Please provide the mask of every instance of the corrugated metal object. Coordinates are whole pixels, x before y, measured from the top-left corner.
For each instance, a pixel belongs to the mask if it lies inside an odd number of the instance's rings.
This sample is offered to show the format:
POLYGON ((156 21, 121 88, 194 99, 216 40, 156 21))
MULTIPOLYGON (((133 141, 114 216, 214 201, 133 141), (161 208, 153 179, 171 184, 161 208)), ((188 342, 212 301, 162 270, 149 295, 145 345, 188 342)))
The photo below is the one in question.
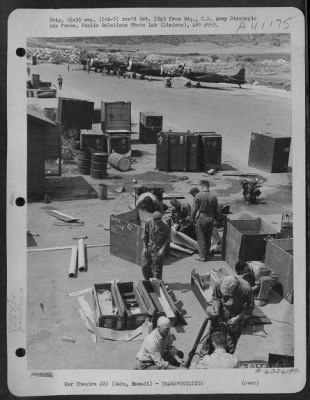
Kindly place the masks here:
POLYGON ((252 132, 251 137, 249 153, 248 165, 267 172, 273 173, 286 172, 288 169, 288 164, 290 149, 291 138, 286 136, 277 135, 270 133, 260 133, 252 132))
POLYGON ((188 139, 188 166, 187 170, 193 172, 199 171, 201 170, 202 160, 202 155, 201 138, 199 134, 195 133, 188 135, 187 141, 188 139))
POLYGON ((123 101, 107 102, 101 101, 101 117, 102 129, 104 132, 112 134, 114 132, 116 133, 120 131, 124 131, 131 132, 131 102, 127 101, 123 101))
POLYGON ((197 132, 201 138, 201 147, 202 151, 201 160, 201 168, 203 171, 207 171, 211 169, 221 169, 222 147, 222 138, 221 134, 217 134, 216 132, 197 132))
POLYGON ((223 245, 225 246, 225 261, 234 269, 236 262, 240 259, 246 261, 263 261, 265 257, 266 243, 269 238, 275 238, 279 237, 279 233, 271 226, 263 221, 261 218, 250 220, 227 220, 226 232, 223 245))
POLYGON ((170 131, 168 132, 161 132, 157 137, 156 162, 156 168, 167 171, 171 170, 178 171, 186 171, 188 162, 188 141, 187 136, 191 133, 187 132, 174 132, 170 131))
POLYGON ((151 112, 140 112, 139 127, 139 140, 146 144, 156 144, 157 134, 162 131, 163 121, 163 116, 159 114, 151 112))
POLYGON ((294 303, 294 281, 293 258, 293 238, 288 238, 284 239, 283 238, 275 240, 267 240, 265 259, 265 265, 267 266, 279 276, 279 280, 282 287, 283 294, 281 293, 286 300, 290 303, 294 303))

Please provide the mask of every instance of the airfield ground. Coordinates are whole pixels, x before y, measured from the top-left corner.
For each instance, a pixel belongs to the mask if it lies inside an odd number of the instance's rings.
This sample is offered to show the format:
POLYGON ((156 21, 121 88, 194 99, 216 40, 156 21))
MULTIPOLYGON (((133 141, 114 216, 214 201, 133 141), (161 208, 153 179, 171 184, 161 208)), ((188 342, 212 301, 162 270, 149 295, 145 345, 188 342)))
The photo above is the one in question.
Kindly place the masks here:
MULTIPOLYGON (((82 98, 94 101, 97 108, 102 100, 130 100, 132 105, 133 132, 138 132, 139 111, 153 111, 163 114, 164 130, 187 131, 215 131, 223 135, 222 171, 210 177, 211 188, 218 196, 220 204, 230 204, 233 219, 261 217, 278 230, 280 226, 282 212, 292 207, 292 188, 291 173, 269 174, 247 166, 251 131, 268 131, 291 136, 291 99, 290 92, 246 85, 241 89, 226 84, 210 85, 205 89, 185 88, 183 79, 173 79, 173 89, 165 89, 162 80, 146 81, 109 77, 80 70, 67 72, 67 66, 45 65, 32 66, 32 73, 39 73, 42 80, 56 83, 59 72, 64 77, 63 90, 58 92, 58 96, 82 98), (229 172, 254 172, 259 174, 264 181, 261 204, 248 206, 243 202, 238 178, 222 176, 229 172)), ((28 355, 28 369, 131 369, 141 341, 93 343, 87 330, 78 313, 79 306, 76 298, 66 296, 71 292, 114 279, 125 281, 142 279, 142 275, 138 266, 111 255, 108 247, 88 249, 88 271, 73 279, 67 278, 70 250, 41 253, 28 253, 27 351, 28 355), (75 337, 75 343, 68 343, 61 340, 64 335, 75 337)), ((132 170, 124 173, 109 168, 109 177, 104 180, 95 180, 86 175, 84 179, 96 190, 100 182, 109 185, 109 200, 90 199, 76 200, 72 192, 71 200, 64 201, 52 200, 52 206, 65 213, 76 216, 86 223, 80 227, 53 226, 54 219, 45 213, 46 205, 42 203, 29 203, 27 207, 28 230, 39 233, 40 237, 34 237, 37 247, 47 247, 71 245, 73 236, 88 235, 87 244, 109 243, 109 232, 103 229, 109 226, 109 215, 128 211, 133 201, 131 194, 131 182, 134 177, 140 183, 146 182, 163 183, 168 191, 183 193, 190 202, 188 191, 192 187, 189 183, 199 183, 203 173, 160 173, 155 170, 155 145, 144 145, 139 142, 137 133, 133 133, 132 148, 138 156, 132 170), (123 183, 127 190, 123 194, 116 193, 113 189, 123 183), (186 181, 169 182, 170 177, 188 176, 186 181)), ((273 293, 270 303, 261 310, 271 319, 271 325, 260 325, 255 329, 249 329, 241 337, 236 350, 241 360, 267 360, 269 353, 294 355, 294 341, 293 332, 294 306, 273 293)), ((223 261, 216 258, 206 263, 200 263, 190 256, 179 259, 169 257, 164 268, 164 279, 184 305, 187 325, 176 330, 177 346, 188 354, 204 318, 204 313, 190 288, 190 272, 194 268, 200 273, 205 273, 216 267, 226 268, 232 274, 231 268, 223 261)), ((40 107, 56 107, 58 99, 40 99, 28 98, 28 102, 40 107)), ((64 175, 75 177, 76 166, 64 165, 64 175)))

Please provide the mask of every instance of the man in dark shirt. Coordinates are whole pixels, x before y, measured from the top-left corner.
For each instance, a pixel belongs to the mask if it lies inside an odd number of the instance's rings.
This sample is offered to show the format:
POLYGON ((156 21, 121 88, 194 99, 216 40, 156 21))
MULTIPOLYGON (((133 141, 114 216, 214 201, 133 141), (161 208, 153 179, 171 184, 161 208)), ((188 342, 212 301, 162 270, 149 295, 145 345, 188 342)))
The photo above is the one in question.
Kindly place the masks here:
POLYGON ((152 220, 146 222, 142 238, 144 243, 142 258, 142 272, 145 279, 148 280, 151 278, 162 279, 162 274, 164 257, 167 253, 171 239, 170 229, 167 223, 163 222, 161 212, 155 211, 152 215, 152 220))
POLYGON ((217 197, 209 192, 209 182, 205 180, 201 181, 201 185, 202 191, 200 192, 194 197, 192 213, 192 219, 195 223, 196 232, 199 251, 199 255, 198 260, 203 261, 207 261, 207 259, 210 254, 211 240, 214 223, 218 213, 218 204, 217 197), (199 211, 199 216, 196 221, 196 216, 199 211))
POLYGON ((225 323, 227 329, 228 347, 229 345, 228 352, 233 353, 235 349, 245 321, 252 313, 254 306, 253 294, 250 286, 247 282, 234 276, 227 276, 216 283, 213 292, 213 305, 214 315, 216 316, 225 323))
POLYGON ((211 329, 202 346, 200 353, 201 357, 207 354, 212 354, 214 347, 211 340, 212 333, 219 331, 223 332, 227 338, 227 344, 226 351, 232 354, 234 353, 245 322, 252 313, 254 306, 253 294, 250 285, 245 281, 235 276, 227 276, 215 283, 213 291, 213 312, 208 311, 209 317, 212 321, 211 325, 211 329))

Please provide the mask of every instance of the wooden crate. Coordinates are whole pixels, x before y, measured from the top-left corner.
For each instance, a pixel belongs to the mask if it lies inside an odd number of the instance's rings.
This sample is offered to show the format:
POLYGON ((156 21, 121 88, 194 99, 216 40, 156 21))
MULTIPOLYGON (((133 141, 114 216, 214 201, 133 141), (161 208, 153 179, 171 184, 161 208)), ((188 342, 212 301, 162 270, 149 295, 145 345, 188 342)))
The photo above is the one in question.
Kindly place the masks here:
POLYGON ((117 215, 110 215, 110 253, 116 256, 138 265, 142 265, 142 257, 143 243, 142 239, 143 229, 139 217, 138 210, 135 210, 117 215))
POLYGON ((290 151, 291 138, 286 136, 273 134, 268 132, 260 133, 252 132, 249 153, 248 165, 255 168, 268 172, 273 173, 287 172, 288 168, 289 155, 290 151))
POLYGON ((266 243, 268 237, 276 238, 280 235, 275 229, 265 222, 260 218, 250 220, 227 220, 226 233, 225 239, 224 241, 225 249, 224 253, 226 262, 234 269, 236 262, 240 259, 247 261, 255 260, 259 261, 263 261, 265 257, 266 243))
POLYGON ((130 330, 135 329, 142 325, 149 316, 147 308, 134 283, 135 282, 117 282, 114 289, 113 288, 117 304, 121 304, 121 307, 125 309, 126 319, 126 328, 130 330))
POLYGON ((114 281, 113 283, 108 283, 94 284, 93 290, 93 294, 95 307, 96 320, 96 324, 98 327, 111 328, 109 329, 121 330, 126 328, 126 316, 124 308, 118 304, 116 300, 113 288, 115 285, 114 281), (98 296, 98 292, 101 290, 110 290, 112 297, 112 304, 117 307, 119 310, 118 314, 103 314, 99 303, 98 296))
POLYGON ((101 101, 101 116, 102 130, 107 133, 111 133, 121 131, 128 131, 127 133, 131 131, 131 102, 127 101, 123 101, 107 102, 101 101))
POLYGON ((279 276, 280 285, 279 290, 283 293, 279 293, 290 303, 293 303, 294 299, 294 286, 293 255, 293 238, 285 238, 287 239, 268 240, 266 246, 265 265, 267 266, 279 276))
POLYGON ((103 134, 96 134, 90 133, 86 132, 81 132, 80 139, 80 149, 83 150, 87 150, 89 149, 93 151, 104 151, 105 149, 105 139, 103 134))

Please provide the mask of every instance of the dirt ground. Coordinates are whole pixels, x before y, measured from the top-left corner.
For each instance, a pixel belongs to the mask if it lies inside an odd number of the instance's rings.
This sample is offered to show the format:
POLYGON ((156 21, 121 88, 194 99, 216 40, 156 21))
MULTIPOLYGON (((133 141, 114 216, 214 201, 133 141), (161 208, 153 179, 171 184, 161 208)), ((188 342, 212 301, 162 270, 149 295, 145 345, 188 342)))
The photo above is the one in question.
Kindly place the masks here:
MULTIPOLYGON (((247 166, 250 135, 251 131, 264 130, 291 135, 291 112, 290 95, 285 91, 248 87, 240 89, 226 85, 215 85, 208 90, 185 89, 183 80, 173 80, 173 89, 164 89, 162 81, 144 81, 106 77, 82 71, 66 71, 65 66, 41 65, 33 68, 32 73, 41 73, 41 79, 55 82, 59 71, 65 80, 61 96, 78 97, 95 101, 97 108, 101 100, 130 100, 132 104, 132 121, 137 124, 140 111, 154 111, 164 114, 164 129, 209 131, 214 130, 223 136, 222 170, 210 177, 211 188, 218 196, 220 204, 229 204, 231 209, 230 219, 261 217, 275 228, 279 230, 282 212, 292 207, 292 190, 291 173, 269 174, 247 166), (246 205, 242 198, 239 178, 222 176, 226 173, 237 171, 257 173, 264 181, 261 200, 258 205, 246 205)), ((27 286, 28 296, 27 319, 28 367, 33 370, 81 368, 86 369, 131 369, 142 341, 93 343, 91 337, 79 315, 77 298, 68 296, 73 291, 91 287, 95 283, 109 282, 112 278, 124 281, 136 281, 142 278, 140 267, 110 254, 109 247, 100 247, 87 250, 88 271, 79 273, 77 278, 67 278, 70 250, 37 253, 28 252, 28 277, 27 286), (74 337, 75 343, 61 341, 64 335, 74 337)), ((109 243, 109 216, 126 212, 134 201, 131 193, 133 177, 140 183, 149 182, 158 183, 165 182, 166 192, 181 193, 190 202, 189 189, 203 177, 203 173, 159 172, 155 170, 155 145, 140 144, 135 132, 132 137, 132 150, 138 155, 131 171, 123 173, 111 168, 107 179, 95 180, 88 176, 82 177, 96 192, 100 183, 108 185, 108 199, 79 199, 80 187, 71 188, 66 200, 57 201, 57 193, 51 195, 52 204, 28 203, 28 230, 40 234, 34 238, 33 248, 73 245, 75 236, 88 235, 87 244, 109 243), (54 226, 55 219, 46 213, 47 206, 84 220, 84 227, 54 226), (123 183, 127 191, 119 194, 114 189, 123 183), (189 178, 183 181, 169 182, 170 178, 185 176, 189 178)), ((267 360, 269 353, 294 355, 293 319, 295 307, 274 293, 269 304, 261 310, 270 318, 273 323, 246 330, 238 342, 237 353, 241 360, 267 360)), ((196 262, 193 255, 177 259, 170 256, 166 261, 163 278, 183 304, 187 325, 177 328, 175 332, 177 346, 188 354, 204 318, 204 312, 193 294, 190 284, 190 274, 193 268, 202 275, 214 268, 225 268, 229 273, 233 273, 227 263, 217 257, 205 263, 196 262)), ((55 107, 58 99, 27 99, 41 107, 55 107)), ((66 175, 69 180, 75 177, 71 169, 66 175)), ((91 298, 85 296, 91 306, 91 298)))

